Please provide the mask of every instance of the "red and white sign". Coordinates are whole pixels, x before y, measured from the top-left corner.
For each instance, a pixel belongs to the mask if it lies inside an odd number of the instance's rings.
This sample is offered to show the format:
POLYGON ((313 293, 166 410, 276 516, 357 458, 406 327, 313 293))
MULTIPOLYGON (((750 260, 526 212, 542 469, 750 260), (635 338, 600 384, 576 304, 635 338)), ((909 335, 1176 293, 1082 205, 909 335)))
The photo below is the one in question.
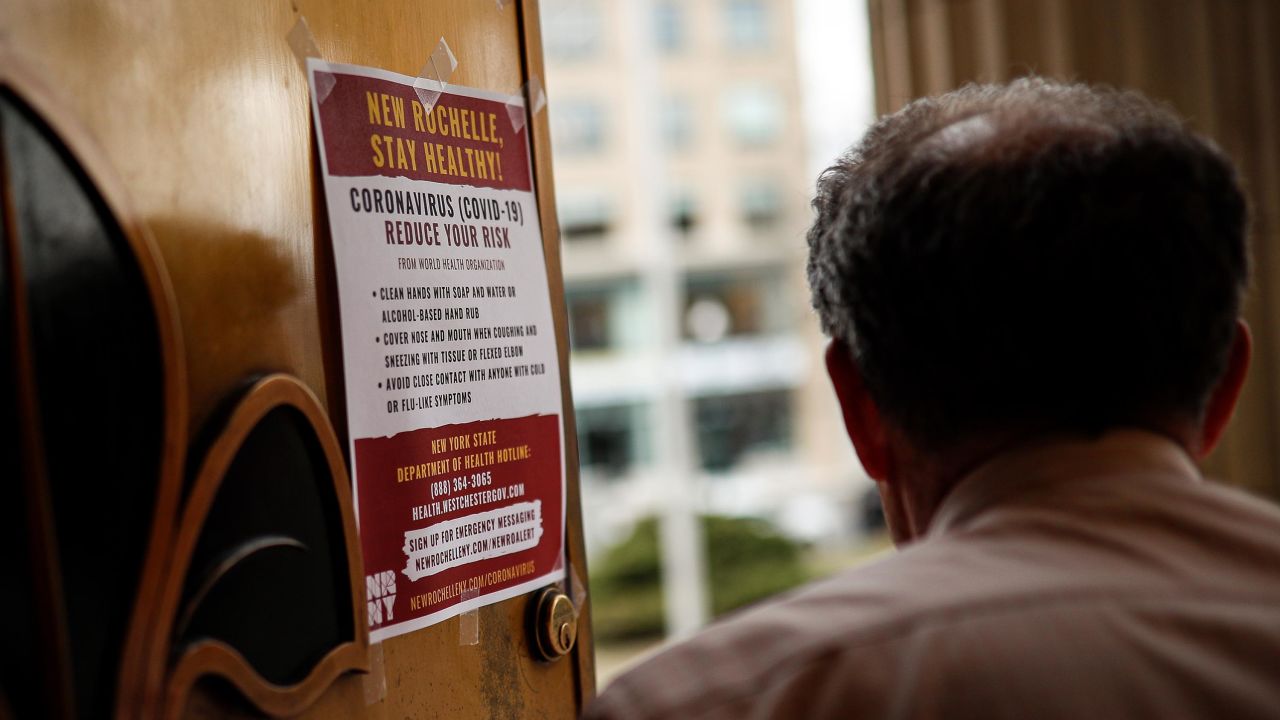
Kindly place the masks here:
POLYGON ((523 114, 523 98, 448 85, 432 107, 425 107, 414 87, 426 81, 379 70, 310 60, 308 66, 338 284, 354 494, 365 567, 371 640, 377 641, 425 627, 458 614, 535 589, 564 577, 564 468, 559 369, 526 126, 511 122, 509 109, 523 114), (317 80, 330 91, 317 101, 317 80))

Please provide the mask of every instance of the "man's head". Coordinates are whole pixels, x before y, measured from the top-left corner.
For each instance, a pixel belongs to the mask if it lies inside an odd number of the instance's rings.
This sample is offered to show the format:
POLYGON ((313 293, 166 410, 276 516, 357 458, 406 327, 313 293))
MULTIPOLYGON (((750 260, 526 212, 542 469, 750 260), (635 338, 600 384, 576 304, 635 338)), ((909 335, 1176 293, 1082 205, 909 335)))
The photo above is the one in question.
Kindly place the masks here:
POLYGON ((881 120, 819 180, 808 270, 815 307, 837 353, 845 353, 880 418, 923 452, 940 453, 992 433, 1096 433, 1120 425, 1201 424, 1233 352, 1240 300, 1247 281, 1246 204, 1233 169, 1225 156, 1166 109, 1134 93, 1026 79, 1004 86, 973 86, 913 104, 881 120))

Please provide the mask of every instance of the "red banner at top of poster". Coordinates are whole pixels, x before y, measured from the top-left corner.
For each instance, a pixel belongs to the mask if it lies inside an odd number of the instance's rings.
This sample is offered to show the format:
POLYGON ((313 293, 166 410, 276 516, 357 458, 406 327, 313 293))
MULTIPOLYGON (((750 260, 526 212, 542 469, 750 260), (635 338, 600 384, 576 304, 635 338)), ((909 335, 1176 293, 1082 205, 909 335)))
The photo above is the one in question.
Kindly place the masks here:
POLYGON ((383 176, 489 188, 531 191, 531 184, 526 125, 514 131, 506 103, 445 92, 428 112, 412 85, 351 74, 316 71, 316 75, 331 75, 336 82, 319 109, 329 175, 340 176, 383 176))

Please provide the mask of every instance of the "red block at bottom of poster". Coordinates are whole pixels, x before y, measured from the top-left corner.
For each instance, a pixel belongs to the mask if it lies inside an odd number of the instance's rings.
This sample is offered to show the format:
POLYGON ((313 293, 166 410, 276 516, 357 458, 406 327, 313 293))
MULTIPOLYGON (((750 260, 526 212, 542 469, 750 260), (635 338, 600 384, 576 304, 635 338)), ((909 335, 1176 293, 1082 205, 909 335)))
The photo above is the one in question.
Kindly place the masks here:
POLYGON ((536 415, 522 418, 488 420, 408 431, 389 437, 356 439, 354 446, 358 483, 358 520, 365 561, 369 624, 373 641, 426 626, 466 610, 520 594, 563 577, 563 510, 559 415, 536 415))

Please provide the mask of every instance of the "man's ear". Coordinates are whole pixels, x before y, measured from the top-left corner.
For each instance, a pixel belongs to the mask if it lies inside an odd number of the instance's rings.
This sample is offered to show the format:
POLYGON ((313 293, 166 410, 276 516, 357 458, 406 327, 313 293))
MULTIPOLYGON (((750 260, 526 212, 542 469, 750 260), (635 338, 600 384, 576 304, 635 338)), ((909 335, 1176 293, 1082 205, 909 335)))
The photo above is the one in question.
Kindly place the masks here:
POLYGON ((1246 377, 1252 354, 1252 339, 1249 327, 1243 319, 1236 319, 1236 330, 1223 375, 1211 392, 1206 408, 1200 434, 1200 444, 1198 456, 1203 459, 1217 446, 1233 414, 1246 377))
POLYGON ((886 482, 890 473, 890 457, 886 430, 879 411, 866 389, 861 375, 846 345, 838 340, 832 340, 827 347, 825 354, 826 366, 840 406, 847 432, 864 469, 871 478, 880 482, 886 482))

